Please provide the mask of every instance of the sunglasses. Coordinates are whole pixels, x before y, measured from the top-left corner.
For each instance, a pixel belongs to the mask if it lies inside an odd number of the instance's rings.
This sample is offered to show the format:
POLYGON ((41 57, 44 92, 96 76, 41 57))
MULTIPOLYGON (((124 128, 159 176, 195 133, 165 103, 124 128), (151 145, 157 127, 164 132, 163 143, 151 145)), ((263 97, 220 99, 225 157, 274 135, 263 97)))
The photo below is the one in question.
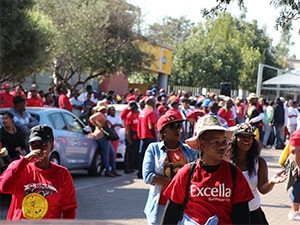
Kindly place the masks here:
POLYGON ((30 92, 36 92, 36 90, 30 90, 30 92))
POLYGON ((184 126, 180 123, 170 123, 167 127, 174 130, 180 129, 184 126))

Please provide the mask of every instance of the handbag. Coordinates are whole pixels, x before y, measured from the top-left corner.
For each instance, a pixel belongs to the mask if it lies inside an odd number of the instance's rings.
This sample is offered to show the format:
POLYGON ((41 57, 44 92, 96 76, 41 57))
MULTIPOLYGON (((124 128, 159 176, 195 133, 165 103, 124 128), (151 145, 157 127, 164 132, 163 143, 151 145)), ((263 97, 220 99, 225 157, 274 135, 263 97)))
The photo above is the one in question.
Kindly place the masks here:
POLYGON ((117 134, 116 130, 111 126, 106 125, 101 128, 101 129, 104 134, 104 138, 108 140, 114 141, 119 139, 118 132, 117 134))

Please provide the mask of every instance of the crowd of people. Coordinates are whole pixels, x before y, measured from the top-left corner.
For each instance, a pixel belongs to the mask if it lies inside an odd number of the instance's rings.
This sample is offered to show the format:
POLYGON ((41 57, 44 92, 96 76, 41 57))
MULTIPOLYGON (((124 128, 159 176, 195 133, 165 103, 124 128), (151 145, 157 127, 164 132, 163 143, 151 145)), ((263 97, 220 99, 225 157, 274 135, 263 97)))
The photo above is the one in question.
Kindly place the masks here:
MULTIPOLYGON (((57 107, 71 111, 79 118, 92 127, 94 137, 102 151, 101 156, 106 177, 122 176, 116 170, 116 150, 120 140, 108 140, 104 127, 108 127, 117 130, 125 128, 126 151, 124 162, 124 174, 137 173, 137 177, 150 185, 148 199, 144 210, 149 224, 177 224, 179 220, 184 224, 269 224, 261 207, 260 194, 265 194, 271 191, 274 185, 286 181, 287 175, 284 170, 268 178, 268 167, 265 160, 260 155, 261 147, 283 149, 290 139, 293 170, 297 171, 292 187, 291 195, 292 209, 289 215, 289 220, 300 220, 299 211, 300 198, 299 187, 300 164, 299 160, 300 136, 294 134, 299 131, 300 119, 297 102, 279 97, 272 101, 260 98, 251 92, 246 99, 218 96, 210 92, 205 95, 182 91, 167 93, 164 89, 152 88, 142 93, 137 89, 131 89, 122 96, 117 96, 113 90, 106 93, 96 93, 89 84, 81 94, 78 90, 68 91, 64 86, 57 91, 50 87, 47 94, 38 89, 37 85, 32 85, 27 95, 19 85, 12 93, 9 84, 3 84, 4 91, 0 94, 0 107, 10 108, 2 117, 1 140, 2 146, 6 147, 12 162, 3 174, 9 174, 8 179, 0 176, 0 191, 12 193, 7 189, 14 177, 11 173, 19 167, 31 169, 30 162, 42 170, 48 170, 53 164, 45 159, 53 147, 53 142, 44 146, 43 139, 30 139, 36 129, 35 135, 40 135, 41 129, 49 129, 36 126, 38 122, 25 111, 25 107, 57 107), (117 116, 114 105, 118 103, 128 104, 117 116), (47 149, 46 155, 40 156, 41 152, 36 149, 47 149), (35 157, 40 157, 40 161, 33 161, 35 157), (13 139, 19 140, 12 144, 13 139)), ((75 217, 76 202, 73 198, 71 210, 67 217, 75 217)), ((10 214, 9 219, 29 218, 24 213, 14 218, 10 214)), ((18 202, 22 196, 14 196, 14 202, 18 202)), ((40 218, 50 218, 51 214, 45 214, 40 218)))

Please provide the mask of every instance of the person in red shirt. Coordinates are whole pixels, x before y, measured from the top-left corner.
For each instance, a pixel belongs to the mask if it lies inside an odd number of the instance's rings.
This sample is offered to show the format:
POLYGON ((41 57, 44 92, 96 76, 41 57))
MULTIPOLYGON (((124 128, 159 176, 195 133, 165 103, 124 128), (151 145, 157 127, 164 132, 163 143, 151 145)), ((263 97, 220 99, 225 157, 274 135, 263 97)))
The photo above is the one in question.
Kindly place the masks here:
POLYGON ((68 111, 72 112, 72 106, 70 102, 68 97, 66 96, 67 92, 67 88, 66 87, 62 87, 60 91, 60 94, 58 102, 59 104, 59 108, 68 110, 68 111))
POLYGON ((32 85, 30 90, 31 96, 32 97, 29 97, 26 101, 26 106, 29 107, 43 107, 43 101, 41 97, 40 97, 38 93, 38 89, 36 85, 32 85))
MULTIPOLYGON (((126 118, 127 114, 131 111, 129 108, 129 107, 124 108, 120 113, 120 116, 124 123, 125 123, 126 118)), ((127 105, 131 106, 129 105, 132 104, 136 101, 131 101, 127 103, 129 104, 127 105)))
POLYGON ((6 108, 13 107, 13 100, 14 96, 11 94, 10 93, 10 84, 6 83, 1 87, 5 90, 1 93, 0 94, 0 108, 6 108))
POLYGON ((236 125, 236 122, 232 111, 231 110, 232 105, 233 107, 233 103, 232 99, 228 98, 229 99, 225 99, 225 106, 223 106, 223 107, 219 109, 218 114, 220 116, 227 121, 228 125, 228 127, 232 127, 236 125))
POLYGON ((22 85, 18 85, 14 88, 16 89, 12 92, 12 94, 14 97, 20 95, 18 96, 22 96, 25 100, 26 99, 26 95, 23 90, 22 85))
POLYGON ((179 216, 183 213, 182 224, 209 224, 249 224, 249 210, 248 203, 253 197, 252 192, 241 170, 223 159, 228 147, 228 142, 233 132, 222 126, 217 116, 205 115, 197 124, 195 136, 186 140, 187 145, 196 150, 200 151, 200 157, 194 164, 194 170, 190 171, 192 164, 188 164, 181 168, 168 186, 164 194, 169 200, 163 220, 163 224, 176 224, 180 220, 179 216))
POLYGON ((126 116, 124 123, 126 131, 126 147, 124 163, 124 172, 127 173, 132 173, 135 171, 133 170, 137 168, 137 160, 139 145, 139 140, 137 136, 137 128, 139 112, 138 110, 138 106, 136 102, 131 102, 128 108, 130 111, 126 116))
POLYGON ((38 125, 31 129, 29 138, 30 152, 25 156, 18 160, 13 161, 3 173, 0 177, 0 192, 13 195, 7 216, 7 220, 17 220, 60 219, 76 219, 76 214, 77 204, 74 184, 70 172, 64 167, 51 162, 49 156, 54 146, 54 138, 52 129, 46 125, 38 125))
POLYGON ((144 108, 140 113, 138 117, 137 135, 140 140, 140 146, 138 158, 138 167, 139 171, 137 175, 140 180, 142 177, 142 166, 145 152, 149 144, 157 141, 157 130, 156 128, 157 118, 156 114, 154 110, 155 106, 155 100, 154 96, 150 96, 145 100, 145 104, 146 104, 144 108))

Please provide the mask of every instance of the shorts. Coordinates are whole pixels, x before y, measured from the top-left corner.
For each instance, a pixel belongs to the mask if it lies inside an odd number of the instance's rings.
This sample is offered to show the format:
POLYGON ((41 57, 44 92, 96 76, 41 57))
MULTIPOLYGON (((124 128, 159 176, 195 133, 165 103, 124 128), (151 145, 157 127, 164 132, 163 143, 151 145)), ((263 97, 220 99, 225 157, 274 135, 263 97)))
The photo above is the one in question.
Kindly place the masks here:
POLYGON ((300 203, 300 178, 299 176, 297 180, 291 188, 290 190, 290 194, 289 196, 291 200, 291 202, 296 203, 300 203))

